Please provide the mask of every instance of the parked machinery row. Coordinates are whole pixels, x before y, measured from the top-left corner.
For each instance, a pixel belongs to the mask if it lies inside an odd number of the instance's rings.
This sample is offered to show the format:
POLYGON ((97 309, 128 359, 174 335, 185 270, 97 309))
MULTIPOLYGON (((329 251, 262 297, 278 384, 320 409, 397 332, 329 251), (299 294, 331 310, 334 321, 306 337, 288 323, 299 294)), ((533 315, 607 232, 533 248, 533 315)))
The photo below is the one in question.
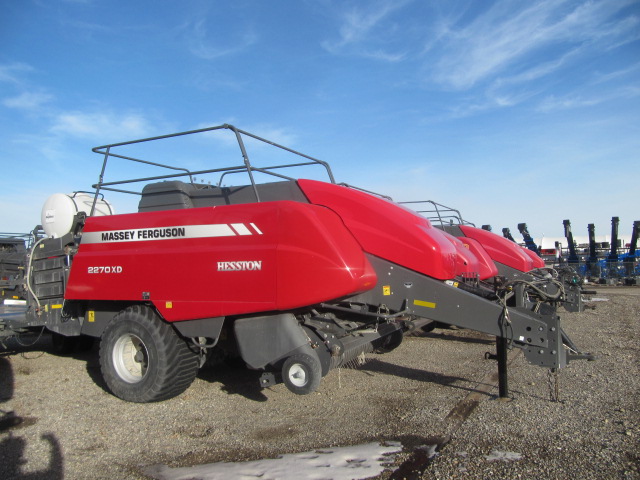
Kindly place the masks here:
POLYGON ((564 220, 565 230, 568 246, 562 258, 563 262, 574 269, 578 275, 586 281, 597 283, 614 285, 618 284, 637 285, 640 278, 640 252, 637 248, 638 238, 640 231, 640 221, 634 221, 629 245, 623 245, 619 238, 619 217, 612 217, 610 242, 598 244, 595 240, 595 224, 588 224, 588 248, 580 250, 573 238, 570 221, 564 220))
MULTIPOLYGON (((100 368, 108 391, 127 401, 148 402, 172 398, 187 389, 206 360, 213 355, 230 356, 263 373, 259 385, 266 387, 282 382, 295 394, 312 393, 326 374, 364 354, 388 352, 401 344, 404 333, 425 322, 467 328, 493 335, 498 341, 499 361, 506 368, 506 348, 520 348, 531 364, 556 370, 573 360, 592 357, 579 351, 562 328, 557 306, 579 305, 567 293, 567 288, 535 253, 493 233, 464 222, 440 222, 435 226, 424 216, 381 195, 336 182, 328 164, 227 124, 214 127, 102 146, 92 149, 103 158, 99 178, 92 193, 54 194, 44 204, 39 227, 30 242, 10 242, 5 256, 12 259, 5 287, 24 304, 22 310, 3 311, 0 320, 0 337, 49 330, 62 346, 73 346, 85 339, 100 341, 100 368), (196 158, 207 158, 209 168, 195 171, 166 163, 155 157, 165 154, 183 158, 188 151, 157 145, 197 135, 226 132, 235 139, 241 153, 238 164, 216 164, 217 159, 206 150, 196 158), (250 159, 244 143, 267 145, 296 156, 293 163, 259 165, 250 159), (137 211, 116 215, 102 192, 132 195, 137 199, 137 211), (128 161, 133 178, 106 181, 113 162, 128 161), (326 178, 320 181, 286 175, 290 168, 320 168, 326 178), (139 166, 160 168, 160 175, 135 177, 139 166), (213 183, 196 182, 196 176, 216 177, 213 183), (222 183, 238 177, 245 179, 228 186, 222 183), (138 156, 143 149, 152 155, 138 156)), ((208 134, 187 146, 210 146, 208 134)))

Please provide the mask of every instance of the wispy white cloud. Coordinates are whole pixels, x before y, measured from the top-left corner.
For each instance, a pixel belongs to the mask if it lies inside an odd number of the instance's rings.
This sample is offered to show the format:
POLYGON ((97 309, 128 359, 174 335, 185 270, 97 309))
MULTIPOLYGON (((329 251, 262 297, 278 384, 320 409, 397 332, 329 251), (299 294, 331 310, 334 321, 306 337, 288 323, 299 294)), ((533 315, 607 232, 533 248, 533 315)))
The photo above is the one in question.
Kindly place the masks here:
POLYGON ((622 78, 640 71, 640 61, 626 68, 617 70, 609 72, 604 73, 596 72, 592 81, 594 85, 606 83, 615 80, 622 78))
POLYGON ((574 57, 579 54, 579 48, 571 50, 560 57, 549 61, 544 61, 540 63, 533 63, 531 68, 528 68, 518 73, 503 77, 496 78, 492 83, 490 88, 495 89, 508 86, 531 82, 547 76, 565 65, 574 57))
POLYGON ((484 96, 487 100, 487 107, 511 107, 522 103, 544 92, 544 88, 536 81, 550 75, 567 63, 578 54, 579 47, 567 53, 561 57, 550 61, 537 64, 518 73, 502 75, 494 79, 486 88, 484 92, 484 96))
POLYGON ((351 54, 388 62, 398 62, 406 57, 406 51, 402 50, 395 52, 388 51, 388 45, 384 48, 379 45, 387 45, 402 32, 397 27, 389 18, 392 14, 406 5, 409 1, 385 1, 369 2, 351 7, 339 14, 341 24, 339 30, 337 39, 324 41, 320 43, 324 49, 333 54, 351 54))
MULTIPOLYGON (((230 130, 222 129, 202 133, 193 137, 200 140, 211 141, 217 144, 232 148, 237 147, 238 143, 234 134, 230 130)), ((234 117, 230 117, 223 119, 219 119, 206 122, 201 122, 192 128, 189 129, 196 130, 219 126, 225 124, 229 124, 241 129, 244 128, 240 125, 237 125, 237 119, 234 117)))
POLYGON ((81 34, 86 37, 95 34, 107 34, 112 33, 119 29, 124 28, 120 25, 116 26, 91 22, 82 21, 71 18, 64 18, 60 21, 62 26, 73 29, 75 35, 81 34))
MULTIPOLYGON (((257 124, 243 124, 235 118, 230 118, 224 121, 214 122, 206 124, 200 124, 195 128, 205 128, 213 126, 221 125, 225 123, 230 124, 239 129, 286 147, 291 147, 295 145, 297 141, 297 136, 288 128, 265 123, 257 124)), ((223 143, 230 145, 237 145, 237 140, 231 133, 214 131, 206 133, 210 138, 214 137, 223 143)), ((254 143, 255 141, 245 135, 244 139, 254 143)), ((257 142, 256 145, 267 145, 262 142, 257 142)))
POLYGON ((369 58, 374 60, 378 60, 391 63, 398 62, 406 58, 407 54, 403 52, 401 53, 390 53, 379 49, 380 50, 365 51, 361 51, 360 54, 362 57, 369 58))
POLYGON ((36 117, 47 116, 46 110, 41 108, 46 104, 51 102, 55 97, 44 88, 35 86, 28 79, 29 75, 37 70, 26 63, 17 62, 9 64, 0 65, 0 83, 8 84, 4 94, 4 98, 0 99, 0 105, 5 107, 23 112, 36 117))
POLYGON ((34 71, 34 69, 30 65, 23 63, 18 62, 15 63, 0 65, 0 82, 6 82, 16 84, 22 83, 21 74, 34 71))
POLYGON ((297 142, 297 135, 290 131, 290 129, 283 127, 279 127, 268 124, 261 124, 251 125, 251 124, 244 127, 239 127, 246 131, 263 138, 287 147, 293 147, 297 142))
POLYGON ((560 97, 561 96, 550 95, 544 99, 538 107, 538 110, 542 112, 547 112, 559 110, 593 106, 603 102, 605 98, 588 98, 575 95, 560 97))
POLYGON ((545 51, 546 63, 538 67, 529 68, 529 74, 537 70, 537 75, 547 75, 563 66, 568 55, 574 54, 581 45, 589 46, 579 52, 585 54, 596 50, 604 50, 633 40, 637 35, 638 18, 632 15, 618 20, 613 18, 619 11, 629 5, 630 1, 605 0, 597 2, 588 1, 575 6, 570 2, 559 0, 546 0, 541 2, 525 3, 514 1, 497 2, 488 10, 466 25, 448 25, 445 34, 440 34, 439 55, 433 64, 432 79, 453 89, 469 89, 479 82, 503 74, 508 69, 520 75, 523 65, 535 65, 538 60, 536 54, 545 51))
POLYGON ((549 95, 539 105, 537 110, 545 113, 553 111, 578 108, 593 106, 620 99, 631 99, 640 97, 640 86, 629 86, 599 94, 588 95, 586 94, 580 95, 574 94, 563 96, 549 95))
MULTIPOLYGON (((229 124, 235 126, 236 128, 289 148, 294 148, 298 140, 298 136, 289 128, 266 123, 256 124, 243 124, 241 120, 233 117, 230 117, 224 120, 213 121, 206 123, 200 123, 192 129, 202 129, 225 124, 229 124)), ((237 148, 238 144, 236 137, 230 130, 221 130, 202 133, 196 137, 200 138, 204 138, 226 147, 237 148)), ((252 148, 261 148, 265 147, 270 148, 266 143, 256 140, 251 137, 242 135, 245 143, 251 144, 252 148)))
POLYGON ((50 105, 58 97, 44 88, 32 85, 25 77, 36 70, 28 64, 17 62, 0 66, 0 82, 11 83, 16 94, 0 99, 0 105, 28 114, 31 122, 36 122, 39 133, 33 136, 27 133, 13 136, 11 142, 18 143, 22 142, 31 143, 30 138, 38 138, 34 143, 39 145, 40 152, 44 158, 53 159, 57 158, 60 144, 69 138, 90 138, 103 143, 107 139, 118 140, 145 136, 153 131, 151 124, 143 113, 135 112, 118 112, 106 108, 102 111, 93 110, 61 110, 50 105))
POLYGON ((23 92, 22 94, 4 99, 2 103, 5 107, 23 110, 34 110, 49 102, 55 97, 51 95, 43 92, 36 91, 32 92, 23 92))
POLYGON ((358 42, 366 39, 373 28, 374 28, 386 17, 395 10, 402 6, 402 2, 386 2, 375 5, 373 9, 366 7, 363 9, 353 8, 343 14, 342 19, 343 22, 339 30, 340 38, 337 42, 323 42, 329 48, 338 48, 348 44, 358 42))
POLYGON ((185 36, 189 51, 196 57, 206 60, 213 60, 218 58, 236 54, 243 51, 257 42, 258 37, 252 30, 247 28, 241 34, 234 36, 233 40, 225 39, 214 39, 212 34, 209 33, 206 19, 202 19, 189 23, 183 26, 185 36))
POLYGON ((488 111, 498 106, 510 106, 514 104, 513 100, 506 97, 495 97, 494 99, 490 100, 486 98, 476 99, 473 98, 461 99, 457 102, 451 105, 448 111, 445 115, 441 115, 434 119, 425 119, 426 122, 433 121, 438 122, 442 120, 457 119, 469 117, 488 111))
POLYGON ((149 122, 142 114, 134 113, 121 114, 98 112, 85 112, 75 111, 61 113, 56 116, 50 129, 52 133, 85 138, 93 138, 102 140, 109 139, 119 140, 123 138, 138 138, 149 135, 152 130, 149 122))

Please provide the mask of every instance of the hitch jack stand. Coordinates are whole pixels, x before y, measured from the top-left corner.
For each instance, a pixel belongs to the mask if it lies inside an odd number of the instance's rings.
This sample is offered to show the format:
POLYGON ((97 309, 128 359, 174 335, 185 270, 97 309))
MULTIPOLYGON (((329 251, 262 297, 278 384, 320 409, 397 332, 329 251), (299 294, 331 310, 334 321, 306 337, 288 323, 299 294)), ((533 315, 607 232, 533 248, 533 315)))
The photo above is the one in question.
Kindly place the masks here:
POLYGON ((500 337, 496 337, 496 354, 498 365, 498 376, 499 398, 509 398, 508 384, 507 363, 507 339, 500 337))
POLYGON ((507 355, 508 351, 508 340, 502 337, 496 337, 496 353, 495 355, 489 352, 485 352, 485 359, 490 360, 497 360, 498 364, 498 378, 499 398, 509 398, 508 379, 508 359, 507 355))

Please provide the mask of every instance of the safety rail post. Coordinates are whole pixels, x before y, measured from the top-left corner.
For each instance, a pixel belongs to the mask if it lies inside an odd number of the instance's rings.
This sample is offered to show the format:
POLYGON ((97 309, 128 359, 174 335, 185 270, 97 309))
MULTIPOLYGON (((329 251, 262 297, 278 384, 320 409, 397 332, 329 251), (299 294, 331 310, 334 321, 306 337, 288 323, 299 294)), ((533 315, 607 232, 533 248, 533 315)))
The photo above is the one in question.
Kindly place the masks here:
POLYGON ((104 153, 104 157, 102 166, 98 182, 95 188, 96 188, 92 205, 89 216, 93 216, 95 212, 96 205, 102 184, 104 180, 104 176, 108 159, 109 157, 110 147, 106 147, 106 151, 104 153))

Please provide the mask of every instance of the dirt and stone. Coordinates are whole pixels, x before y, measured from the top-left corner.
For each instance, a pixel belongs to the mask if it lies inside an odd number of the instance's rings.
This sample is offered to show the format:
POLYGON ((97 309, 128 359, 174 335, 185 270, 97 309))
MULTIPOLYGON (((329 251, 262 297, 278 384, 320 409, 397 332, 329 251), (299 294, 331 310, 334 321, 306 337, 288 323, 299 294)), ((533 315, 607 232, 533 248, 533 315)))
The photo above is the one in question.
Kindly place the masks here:
POLYGON ((220 364, 203 368, 192 386, 180 397, 154 404, 129 404, 109 394, 100 376, 96 346, 88 352, 67 356, 54 355, 48 336, 21 337, 22 346, 13 339, 0 346, 0 479, 149 479, 154 466, 182 467, 215 462, 239 462, 372 442, 401 442, 403 449, 375 479, 640 479, 640 346, 640 287, 598 287, 591 308, 579 313, 560 312, 565 329, 580 348, 597 356, 596 361, 575 361, 556 375, 527 363, 517 349, 509 352, 509 399, 498 399, 496 362, 485 358, 485 352, 496 352, 493 338, 466 330, 436 330, 407 338, 398 349, 383 355, 369 355, 362 366, 331 371, 314 394, 303 396, 294 395, 282 384, 262 390, 257 383, 260 374, 237 365, 220 364))

